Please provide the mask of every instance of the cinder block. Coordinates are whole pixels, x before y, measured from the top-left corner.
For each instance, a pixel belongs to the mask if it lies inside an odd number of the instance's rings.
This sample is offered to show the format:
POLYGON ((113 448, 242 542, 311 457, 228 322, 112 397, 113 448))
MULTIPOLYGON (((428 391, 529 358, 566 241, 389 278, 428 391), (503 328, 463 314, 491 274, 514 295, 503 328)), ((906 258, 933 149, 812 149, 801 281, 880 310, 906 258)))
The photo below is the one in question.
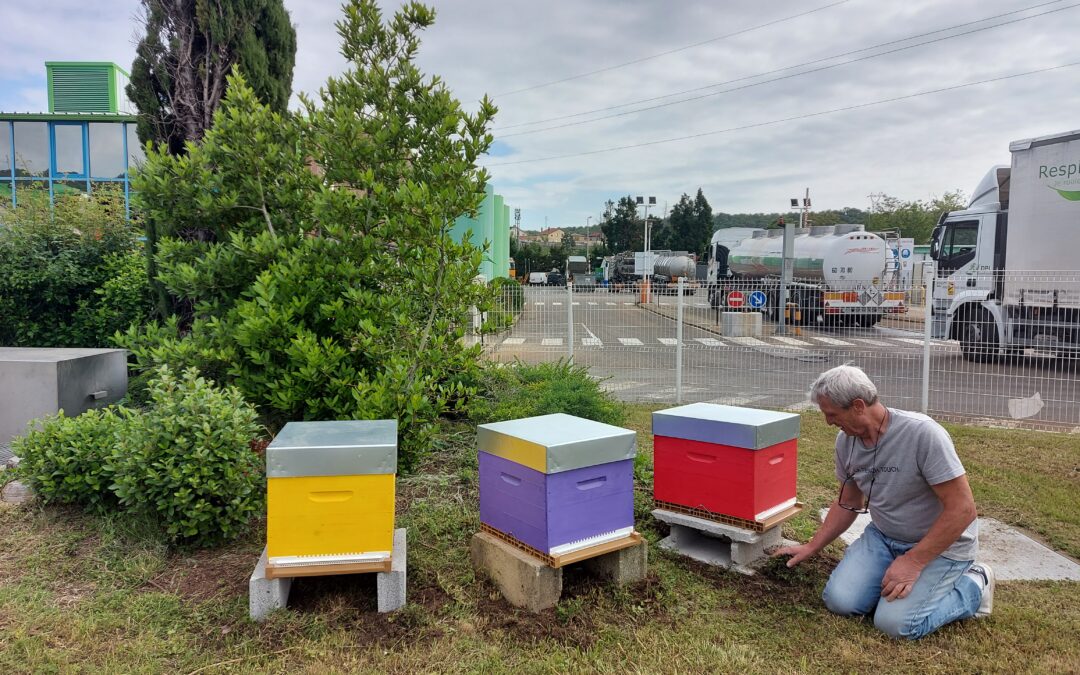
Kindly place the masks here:
POLYGON ((668 523, 671 529, 669 536, 660 542, 661 547, 710 565, 724 567, 749 575, 754 574, 754 568, 764 562, 772 548, 789 543, 782 538, 780 525, 760 533, 661 509, 655 509, 653 514, 657 519, 668 523))
POLYGON ((533 557, 489 534, 481 532, 474 535, 470 544, 471 559, 474 566, 489 576, 509 603, 533 612, 538 612, 556 605, 562 593, 562 569, 552 568, 533 557))
POLYGON ((403 607, 406 603, 407 559, 407 532, 405 528, 398 528, 394 532, 391 571, 377 573, 377 600, 378 612, 383 613, 395 611, 403 607))
POLYGON ((255 568, 249 580, 249 614, 251 619, 255 621, 263 621, 269 613, 276 609, 286 608, 293 578, 285 578, 267 579, 265 573, 268 559, 266 547, 263 551, 255 568))
POLYGON ((647 542, 642 540, 639 544, 585 560, 581 563, 585 569, 598 576, 608 579, 621 586, 644 579, 647 574, 647 542))

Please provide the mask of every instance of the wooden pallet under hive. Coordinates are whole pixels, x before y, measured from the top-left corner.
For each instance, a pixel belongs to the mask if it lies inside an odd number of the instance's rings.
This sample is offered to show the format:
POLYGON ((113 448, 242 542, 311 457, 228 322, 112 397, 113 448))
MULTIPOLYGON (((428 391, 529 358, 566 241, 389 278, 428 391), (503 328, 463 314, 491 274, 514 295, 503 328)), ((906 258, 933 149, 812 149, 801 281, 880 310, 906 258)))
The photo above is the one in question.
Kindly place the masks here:
POLYGON ((525 553, 538 559, 550 567, 558 569, 567 565, 623 549, 638 545, 644 540, 636 530, 625 537, 569 552, 557 555, 546 554, 524 543, 512 536, 498 530, 482 522, 480 530, 493 536, 525 553))
POLYGON ((785 521, 801 512, 804 507, 803 503, 797 502, 792 506, 761 521, 753 521, 708 511, 704 509, 691 507, 660 500, 653 500, 656 508, 692 516, 756 532, 763 532, 785 521))

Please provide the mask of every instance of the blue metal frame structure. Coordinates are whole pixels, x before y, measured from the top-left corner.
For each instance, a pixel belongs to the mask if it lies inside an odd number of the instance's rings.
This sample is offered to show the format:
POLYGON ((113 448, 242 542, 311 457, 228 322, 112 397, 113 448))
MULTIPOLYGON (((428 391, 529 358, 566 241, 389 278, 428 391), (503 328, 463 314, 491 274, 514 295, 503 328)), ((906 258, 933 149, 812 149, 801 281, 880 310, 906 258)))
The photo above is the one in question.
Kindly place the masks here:
POLYGON ((6 135, 11 147, 10 168, 10 176, 2 177, 0 181, 8 183, 11 191, 11 203, 13 208, 18 205, 17 187, 21 184, 43 184, 47 182, 51 206, 55 201, 55 184, 62 181, 67 182, 77 181, 84 182, 86 193, 93 193, 93 183, 122 183, 126 213, 130 218, 130 172, 132 167, 130 159, 128 137, 129 127, 135 127, 133 122, 110 121, 95 119, 87 120, 39 121, 48 125, 49 159, 49 175, 45 177, 17 177, 16 172, 18 149, 16 142, 14 122, 22 120, 0 120, 0 134, 6 135), (90 134, 89 125, 93 123, 114 125, 117 133, 121 134, 124 172, 123 177, 118 179, 114 176, 95 177, 90 154, 90 134), (82 173, 60 172, 57 166, 56 128, 61 126, 78 126, 81 131, 82 153, 82 173))

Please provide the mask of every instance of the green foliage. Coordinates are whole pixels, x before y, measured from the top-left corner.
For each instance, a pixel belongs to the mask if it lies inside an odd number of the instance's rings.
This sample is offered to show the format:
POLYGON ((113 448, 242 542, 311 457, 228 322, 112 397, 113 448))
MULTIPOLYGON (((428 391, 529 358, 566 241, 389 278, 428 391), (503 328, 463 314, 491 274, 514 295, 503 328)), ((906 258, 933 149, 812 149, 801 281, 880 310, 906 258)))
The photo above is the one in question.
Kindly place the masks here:
POLYGON ((691 253, 703 253, 708 245, 712 233, 713 217, 711 207, 705 198, 700 187, 694 200, 684 193, 672 209, 669 219, 670 234, 666 241, 658 242, 652 247, 656 249, 661 248, 660 243, 666 248, 676 251, 687 251, 691 253))
POLYGON ((277 112, 284 113, 290 96, 296 46, 296 34, 282 0, 245 0, 241 2, 216 2, 142 0, 143 11, 140 23, 144 33, 139 42, 126 92, 139 113, 138 132, 141 142, 163 143, 172 154, 183 154, 185 142, 200 140, 224 92, 226 76, 234 66, 244 75, 259 99, 277 112))
POLYGON ((115 481, 111 488, 123 507, 134 512, 144 512, 156 517, 169 539, 178 544, 200 546, 214 546, 242 533, 253 516, 261 510, 263 504, 261 460, 249 444, 259 434, 256 412, 235 388, 219 389, 191 368, 178 377, 164 366, 150 384, 150 407, 146 412, 130 416, 111 456, 115 481))
POLYGON ((876 201, 874 209, 869 215, 867 226, 869 230, 899 230, 901 237, 912 237, 917 245, 929 243, 933 229, 936 225, 941 213, 965 208, 966 200, 962 191, 956 190, 925 201, 919 200, 904 201, 884 194, 876 201))
POLYGON ((479 424, 561 412, 614 425, 621 425, 625 418, 625 407, 608 393, 601 390, 597 382, 589 376, 587 368, 561 361, 531 365, 519 363, 502 367, 491 366, 484 369, 479 393, 471 404, 471 418, 479 424))
POLYGON ((299 419, 398 419, 401 435, 399 458, 405 468, 427 447, 437 416, 462 408, 475 379, 480 347, 466 347, 461 339, 471 320, 471 308, 490 304, 491 290, 474 282, 483 252, 450 236, 450 228, 460 215, 477 212, 488 175, 475 164, 493 140, 487 129, 496 109, 484 98, 476 114, 465 113, 438 77, 425 77, 414 64, 420 32, 434 21, 431 9, 409 2, 385 25, 373 1, 352 0, 338 26, 349 67, 341 76, 331 78, 315 100, 303 98, 303 114, 282 116, 263 104, 239 74, 231 77, 229 90, 202 142, 179 158, 160 148, 150 153, 134 184, 143 213, 160 237, 154 273, 180 310, 176 317, 129 332, 122 339, 144 370, 163 364, 199 367, 208 377, 237 387, 272 427, 299 419))
POLYGON ((126 217, 122 196, 106 190, 88 197, 81 195, 57 196, 52 208, 46 198, 20 198, 18 207, 6 212, 0 238, 0 344, 15 346, 63 347, 107 347, 114 332, 145 320, 150 310, 146 272, 137 229, 126 217))
POLYGON ((127 420, 123 413, 106 408, 90 410, 75 417, 66 417, 63 412, 43 419, 39 427, 12 441, 12 450, 21 460, 16 472, 43 502, 80 505, 95 513, 104 513, 117 508, 118 501, 110 489, 113 479, 113 469, 108 460, 117 441, 118 433, 127 420))
POLYGON ((489 303, 480 308, 485 319, 480 331, 487 333, 497 332, 510 327, 523 310, 524 304, 524 289, 517 280, 503 277, 496 277, 491 283, 493 295, 489 303))
POLYGON ((626 196, 619 199, 617 205, 611 201, 606 202, 601 229, 609 248, 613 251, 643 250, 644 233, 642 224, 638 217, 636 204, 632 196, 626 196))

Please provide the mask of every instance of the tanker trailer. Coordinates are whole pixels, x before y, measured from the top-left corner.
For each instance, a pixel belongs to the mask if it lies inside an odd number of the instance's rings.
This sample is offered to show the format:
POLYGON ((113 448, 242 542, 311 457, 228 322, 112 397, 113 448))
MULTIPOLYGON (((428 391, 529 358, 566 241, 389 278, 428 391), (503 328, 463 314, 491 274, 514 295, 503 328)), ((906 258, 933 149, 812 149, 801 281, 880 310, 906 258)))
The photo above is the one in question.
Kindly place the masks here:
POLYGON ((697 287, 696 277, 697 267, 695 260, 688 255, 661 255, 655 259, 653 267, 653 282, 658 293, 677 294, 677 284, 680 277, 685 279, 684 291, 685 295, 693 294, 697 287))
MULTIPOLYGON (((904 292, 887 290, 885 276, 887 270, 888 250, 886 241, 876 233, 867 232, 861 223, 795 228, 793 278, 788 290, 788 301, 796 305, 805 323, 858 323, 863 326, 874 325, 884 314, 905 312, 904 292)), ((764 292, 767 298, 766 307, 772 319, 777 317, 782 266, 783 229, 753 231, 726 250, 726 269, 717 268, 717 286, 709 297, 714 307, 724 306, 731 290, 742 291, 744 299, 756 290, 764 292)))

